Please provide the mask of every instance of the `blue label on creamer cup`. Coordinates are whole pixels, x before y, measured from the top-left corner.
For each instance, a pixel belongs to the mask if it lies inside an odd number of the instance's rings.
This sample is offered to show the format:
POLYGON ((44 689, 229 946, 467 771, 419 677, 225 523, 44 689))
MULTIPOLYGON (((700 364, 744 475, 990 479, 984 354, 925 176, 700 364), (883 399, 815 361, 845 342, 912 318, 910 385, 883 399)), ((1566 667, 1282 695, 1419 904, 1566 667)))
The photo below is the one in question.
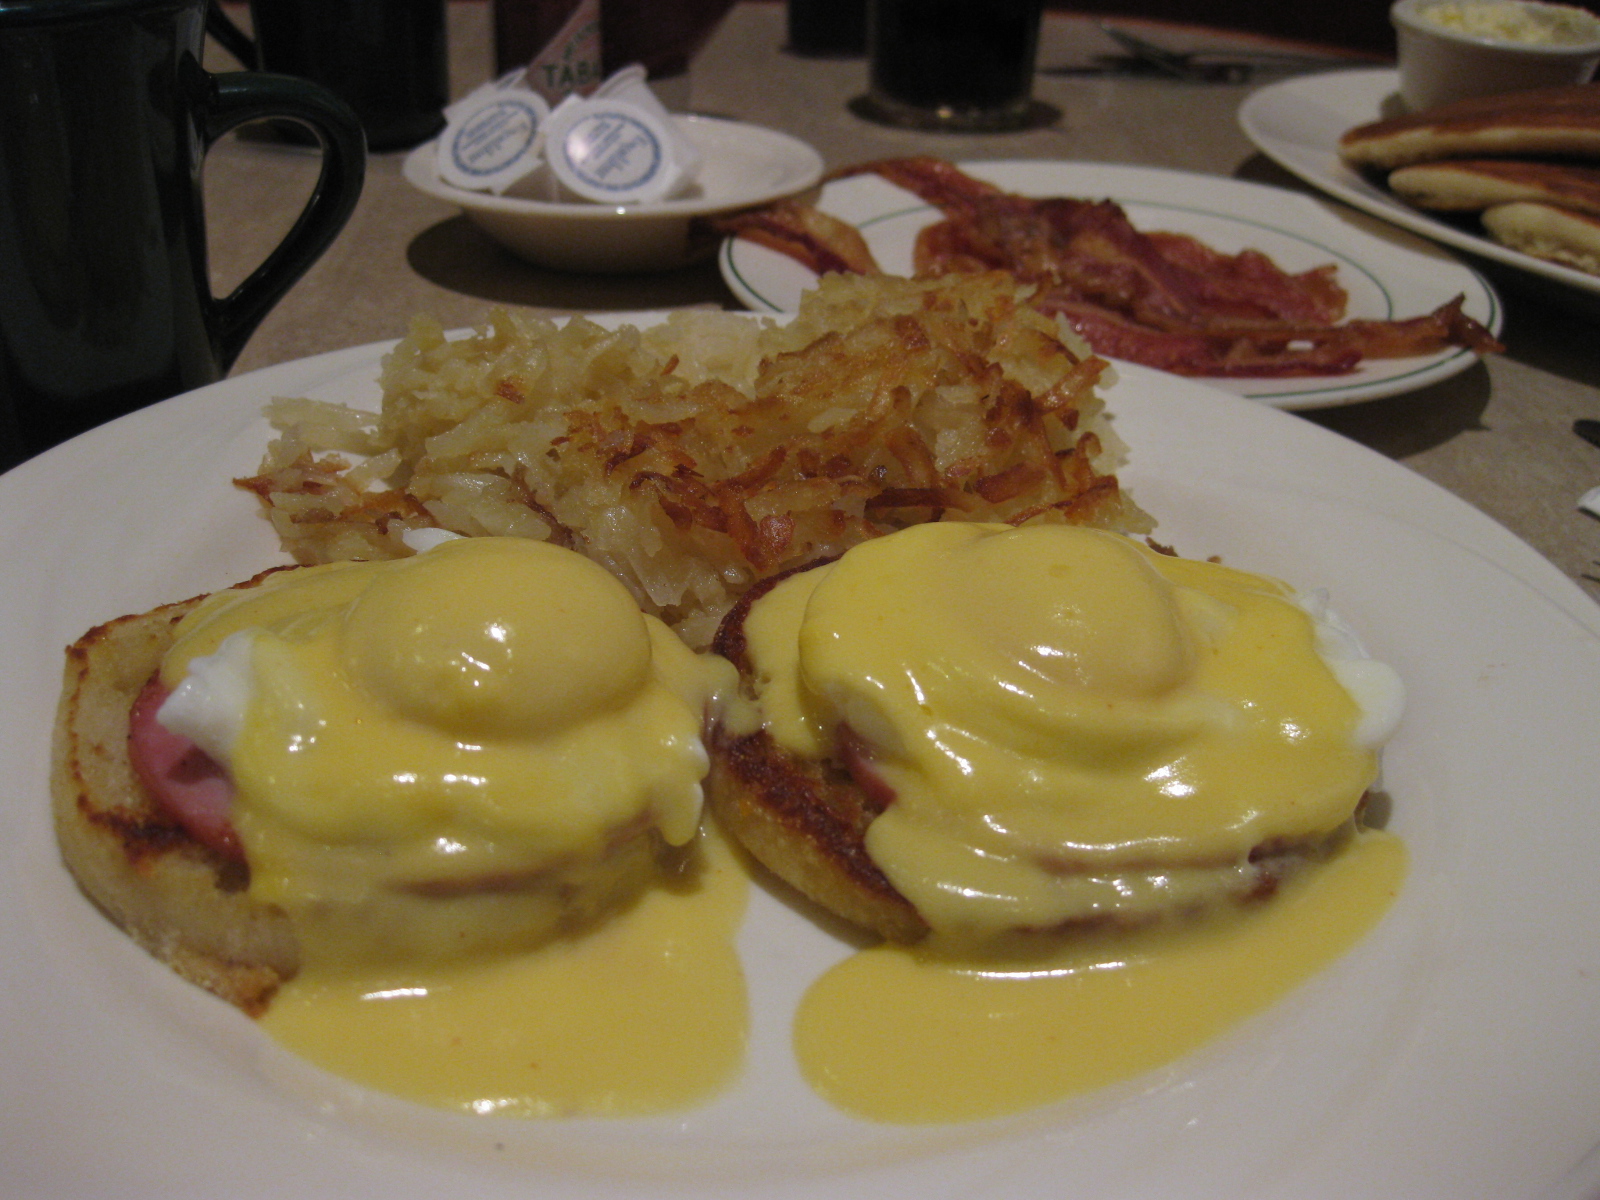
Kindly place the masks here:
POLYGON ((661 169, 663 158, 661 141, 638 117, 613 109, 588 112, 566 132, 560 147, 569 164, 585 183, 611 194, 635 191, 648 185, 661 169))
POLYGON ((447 110, 447 127, 439 142, 438 169, 442 179, 460 188, 500 192, 538 166, 541 135, 549 110, 543 99, 520 85, 490 84, 447 110))
POLYGON ((571 97, 551 115, 546 151, 552 170, 564 188, 584 198, 603 203, 653 202, 673 194, 686 180, 685 164, 678 162, 667 123, 637 104, 617 99, 583 101, 571 97))
POLYGON ((533 149, 539 128, 539 115, 527 101, 519 97, 506 97, 475 113, 464 122, 451 142, 450 153, 454 167, 471 176, 483 179, 494 175, 533 149))

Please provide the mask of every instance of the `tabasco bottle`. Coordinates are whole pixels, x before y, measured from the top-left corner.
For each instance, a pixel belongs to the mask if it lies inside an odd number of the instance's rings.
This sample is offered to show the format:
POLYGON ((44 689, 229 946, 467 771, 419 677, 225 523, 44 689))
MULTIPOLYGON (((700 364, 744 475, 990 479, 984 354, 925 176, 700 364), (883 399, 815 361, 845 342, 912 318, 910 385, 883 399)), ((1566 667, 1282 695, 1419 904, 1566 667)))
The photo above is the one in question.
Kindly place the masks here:
POLYGON ((601 0, 496 0, 494 7, 494 34, 497 75, 526 65, 528 85, 554 106, 570 93, 588 94, 602 82, 601 43, 601 0))

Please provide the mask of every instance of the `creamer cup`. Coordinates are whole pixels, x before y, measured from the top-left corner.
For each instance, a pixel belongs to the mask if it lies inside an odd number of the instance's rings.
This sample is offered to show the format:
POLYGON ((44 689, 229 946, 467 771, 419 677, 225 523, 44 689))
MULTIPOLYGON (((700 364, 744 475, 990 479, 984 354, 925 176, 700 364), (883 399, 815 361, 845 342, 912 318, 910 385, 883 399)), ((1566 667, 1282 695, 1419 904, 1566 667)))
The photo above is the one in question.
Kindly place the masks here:
POLYGON ((670 119, 630 100, 611 98, 584 99, 573 96, 564 101, 550 116, 544 146, 549 166, 562 186, 577 196, 599 203, 622 205, 664 200, 688 185, 693 175, 677 157, 675 124, 670 119))
POLYGON ((458 188, 499 194, 537 168, 550 111, 545 99, 528 89, 521 68, 479 88, 445 110, 447 125, 438 142, 437 165, 440 178, 458 188))
POLYGON ((672 144, 674 157, 687 178, 691 179, 697 175, 702 162, 702 156, 693 141, 683 134, 654 90, 648 85, 646 68, 635 62, 620 69, 607 78, 590 99, 624 100, 633 103, 657 116, 665 127, 672 144))

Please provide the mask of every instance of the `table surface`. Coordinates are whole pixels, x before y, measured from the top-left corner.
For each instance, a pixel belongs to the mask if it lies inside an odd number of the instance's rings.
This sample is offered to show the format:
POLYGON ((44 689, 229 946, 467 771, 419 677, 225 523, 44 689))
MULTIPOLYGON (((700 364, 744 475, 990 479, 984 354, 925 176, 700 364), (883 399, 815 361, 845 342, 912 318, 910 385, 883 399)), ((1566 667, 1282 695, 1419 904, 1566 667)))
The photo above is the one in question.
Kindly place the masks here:
MULTIPOLYGON (((882 127, 852 115, 846 103, 866 90, 864 60, 803 58, 784 52, 784 8, 772 0, 746 0, 731 11, 696 58, 686 80, 668 81, 674 107, 746 120, 786 131, 814 145, 830 168, 881 156, 936 154, 950 159, 1043 158, 1149 165, 1300 187, 1254 149, 1237 127, 1236 109, 1253 84, 1196 84, 1149 76, 1040 73, 1035 95, 1062 113, 1051 126, 1013 134, 929 134, 882 127)), ((1517 274, 1474 263, 1497 282, 1506 303, 1505 352, 1423 391, 1303 416, 1391 457, 1469 501, 1519 535, 1600 600, 1600 522, 1576 508, 1577 497, 1600 482, 1600 451, 1572 434, 1575 418, 1600 418, 1600 311, 1546 290, 1530 290, 1517 274)), ((235 365, 235 374, 320 352, 402 336, 413 313, 429 313, 448 327, 474 325, 496 304, 564 311, 623 311, 695 305, 738 309, 712 261, 669 273, 611 277, 570 275, 533 268, 498 248, 449 205, 418 193, 403 181, 398 152, 372 155, 364 194, 348 226, 327 254, 267 317, 235 365)), ((248 274, 289 226, 316 176, 316 157, 308 152, 229 137, 211 151, 205 173, 214 286, 220 293, 248 274)), ((463 95, 490 75, 487 3, 450 4, 452 90, 463 95)), ((1041 41, 1040 68, 1086 63, 1116 50, 1091 18, 1050 14, 1041 41)), ((1156 32, 1174 48, 1229 41, 1217 34, 1168 26, 1156 32)))

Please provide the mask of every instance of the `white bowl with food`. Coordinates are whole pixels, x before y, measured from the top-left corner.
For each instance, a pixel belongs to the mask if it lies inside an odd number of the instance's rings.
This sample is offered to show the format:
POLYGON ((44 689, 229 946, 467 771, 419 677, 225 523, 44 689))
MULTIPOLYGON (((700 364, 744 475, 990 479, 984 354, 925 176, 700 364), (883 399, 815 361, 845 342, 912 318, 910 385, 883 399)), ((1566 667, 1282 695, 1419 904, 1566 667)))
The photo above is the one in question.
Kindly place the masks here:
POLYGON ((671 269, 713 254, 720 239, 706 219, 802 192, 819 181, 824 167, 819 153, 801 140, 760 126, 709 117, 676 115, 672 118, 694 144, 704 160, 693 183, 680 196, 651 203, 612 205, 576 200, 559 192, 544 165, 500 195, 467 190, 443 181, 437 168, 437 142, 424 143, 408 154, 402 170, 408 182, 425 193, 459 206, 468 219, 513 253, 535 265, 571 271, 622 273, 671 269))
POLYGON ((1589 82, 1600 62, 1600 17, 1572 5, 1541 3, 1531 0, 1399 0, 1390 10, 1397 37, 1401 99, 1409 110, 1418 111, 1469 97, 1589 82))

